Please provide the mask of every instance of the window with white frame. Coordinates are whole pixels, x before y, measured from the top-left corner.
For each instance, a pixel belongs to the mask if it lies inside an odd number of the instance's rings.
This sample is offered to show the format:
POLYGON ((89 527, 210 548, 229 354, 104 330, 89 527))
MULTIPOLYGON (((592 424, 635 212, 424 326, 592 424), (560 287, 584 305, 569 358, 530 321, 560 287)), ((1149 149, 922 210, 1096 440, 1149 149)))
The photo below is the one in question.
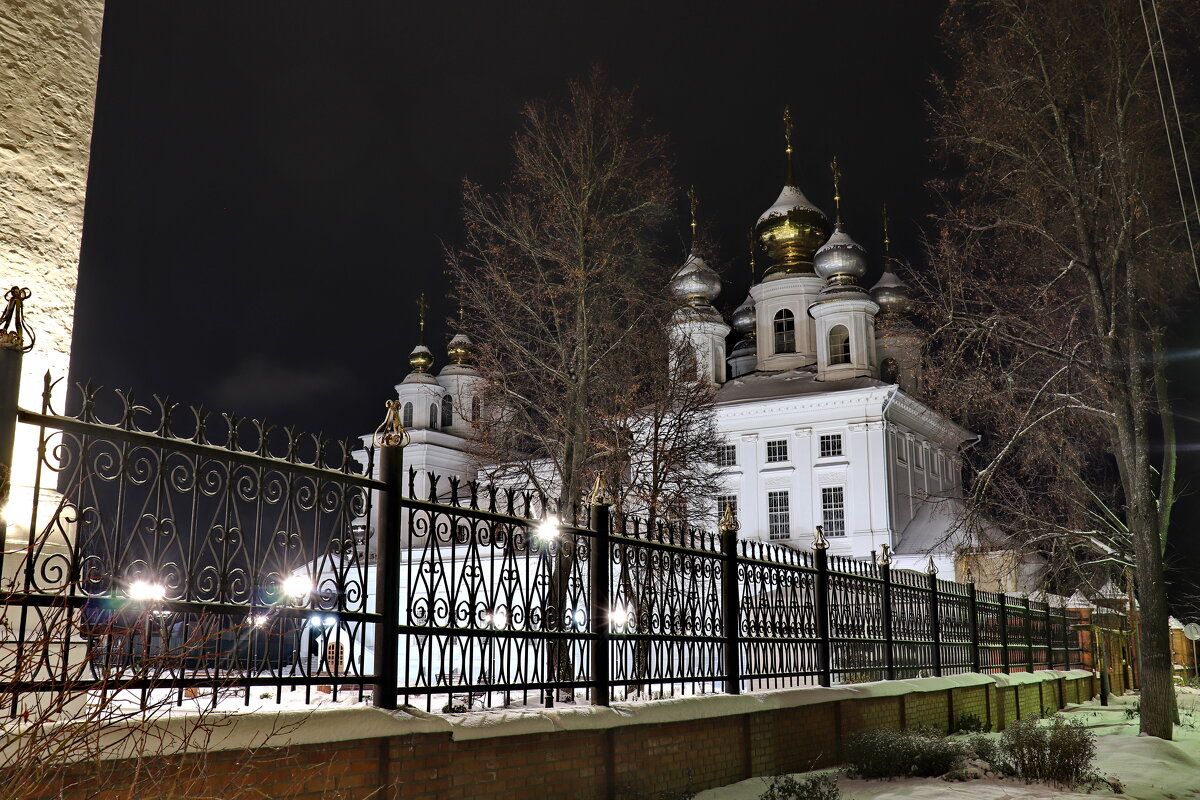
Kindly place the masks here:
POLYGON ((819 454, 821 458, 833 457, 843 455, 842 434, 830 434, 828 435, 821 435, 819 439, 819 454))
POLYGON ((930 456, 930 470, 933 475, 939 475, 941 470, 940 467, 941 457, 939 451, 933 451, 930 456))
POLYGON ((796 352, 795 333, 795 318, 791 310, 783 309, 776 313, 773 320, 774 350, 776 354, 796 352))
POLYGON ((406 428, 413 428, 413 404, 410 402, 404 404, 402 414, 402 425, 406 428))
POLYGON ((788 460, 788 445, 787 440, 771 440, 766 443, 767 451, 766 462, 784 462, 788 460))
POLYGON ((845 536, 844 487, 835 486, 833 487, 821 487, 822 505, 823 529, 825 536, 845 536))
POLYGON ((897 458, 900 463, 907 463, 907 453, 908 443, 907 438, 903 435, 897 435, 895 438, 897 458))
POLYGON ((736 445, 730 444, 726 444, 717 446, 715 462, 718 467, 732 467, 737 465, 737 452, 736 445))
POLYGON ((925 464, 924 453, 924 444, 920 442, 913 442, 913 458, 915 467, 919 469, 924 469, 925 464))
POLYGON ((769 536, 771 540, 786 539, 791 537, 789 493, 787 490, 768 492, 768 512, 769 536))
POLYGON ((727 510, 731 510, 735 519, 737 518, 738 510, 737 494, 725 494, 717 496, 717 517, 718 521, 724 519, 727 510))

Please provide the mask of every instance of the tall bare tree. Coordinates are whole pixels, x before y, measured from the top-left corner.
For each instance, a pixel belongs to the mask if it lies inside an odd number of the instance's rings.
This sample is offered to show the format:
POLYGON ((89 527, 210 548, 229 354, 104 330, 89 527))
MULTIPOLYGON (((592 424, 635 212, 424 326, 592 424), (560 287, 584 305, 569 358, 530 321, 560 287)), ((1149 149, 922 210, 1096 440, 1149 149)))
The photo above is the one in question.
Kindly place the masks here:
MULTIPOLYGON (((1042 550, 1094 560, 1133 561, 1140 604, 1141 728, 1148 734, 1170 739, 1174 704, 1161 555, 1175 496, 1174 432, 1164 364, 1163 335, 1192 284, 1192 265, 1165 140, 1150 47, 1138 0, 1099 0, 1085 5, 1068 0, 967 0, 951 4, 942 26, 955 71, 942 85, 934 116, 938 139, 959 179, 941 186, 949 205, 931 249, 929 273, 919 276, 934 331, 927 385, 934 402, 988 435, 970 455, 972 508, 1031 538, 1042 550)), ((1184 2, 1158 0, 1157 9, 1169 42, 1188 23, 1184 2)))
POLYGON ((557 499, 564 509, 579 500, 598 459, 597 423, 613 413, 617 398, 628 393, 644 364, 640 348, 645 332, 659 324, 655 317, 670 270, 658 257, 658 240, 675 198, 663 137, 650 134, 635 115, 632 95, 611 88, 598 71, 586 80, 570 82, 566 104, 535 102, 524 107, 522 128, 514 138, 515 170, 503 190, 492 193, 469 181, 464 184, 465 245, 449 257, 450 270, 461 291, 466 329, 477 344, 479 368, 486 381, 485 406, 490 410, 480 428, 480 459, 513 464, 528 482, 557 499))
MULTIPOLYGON (((465 245, 449 257, 450 270, 461 291, 466 329, 476 343, 487 411, 479 428, 478 459, 522 480, 558 502, 564 513, 579 502, 595 473, 619 463, 642 465, 644 453, 629 453, 652 442, 657 470, 648 487, 640 472, 629 472, 640 498, 655 513, 680 510, 680 495, 698 488, 683 474, 706 469, 712 452, 696 465, 676 456, 693 453, 712 427, 696 426, 694 408, 712 393, 683 397, 681 386, 698 386, 693 365, 691 376, 677 369, 666 329, 670 314, 666 290, 673 268, 662 257, 660 242, 677 192, 671 181, 664 138, 649 133, 635 113, 632 95, 612 88, 598 71, 585 80, 570 82, 565 103, 532 102, 523 109, 524 125, 514 138, 515 170, 502 190, 492 193, 469 181, 464 186, 465 245), (672 404, 689 421, 682 426, 662 414, 672 404)), ((568 548, 562 548, 554 562, 550 603, 555 625, 567 610, 568 548)), ((565 646, 552 646, 548 655, 551 671, 559 680, 570 680, 573 672, 565 646)))

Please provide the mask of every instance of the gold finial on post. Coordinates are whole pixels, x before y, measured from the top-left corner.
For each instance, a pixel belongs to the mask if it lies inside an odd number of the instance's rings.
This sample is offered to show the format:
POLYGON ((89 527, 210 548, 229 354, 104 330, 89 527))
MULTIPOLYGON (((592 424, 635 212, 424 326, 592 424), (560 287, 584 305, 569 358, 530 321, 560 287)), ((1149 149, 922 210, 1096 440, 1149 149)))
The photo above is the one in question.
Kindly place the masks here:
POLYGON ((735 533, 741 528, 735 512, 733 503, 727 503, 722 513, 718 523, 718 528, 722 534, 735 533))
POLYGON ((35 333, 25 320, 23 303, 33 294, 28 288, 13 286, 3 295, 7 303, 0 317, 0 349, 29 352, 34 348, 35 333))
POLYGON ((410 438, 408 432, 403 426, 401 416, 401 404, 399 400, 388 400, 385 404, 385 418, 375 432, 373 440, 376 447, 405 447, 409 442, 410 438))
POLYGON ((890 547, 886 542, 881 545, 881 553, 877 559, 877 566, 889 566, 891 562, 890 547))
POLYGON ((817 525, 815 529, 815 534, 812 549, 815 551, 828 549, 829 543, 824 534, 823 526, 817 525))
POLYGON ((830 165, 833 177, 835 210, 835 224, 842 224, 840 202, 841 198, 840 191, 840 181, 841 175, 836 155, 835 154, 830 165))
POLYGON ((592 490, 589 497, 589 503, 592 505, 611 505, 612 501, 608 493, 607 485, 605 479, 605 472, 598 469, 592 490))

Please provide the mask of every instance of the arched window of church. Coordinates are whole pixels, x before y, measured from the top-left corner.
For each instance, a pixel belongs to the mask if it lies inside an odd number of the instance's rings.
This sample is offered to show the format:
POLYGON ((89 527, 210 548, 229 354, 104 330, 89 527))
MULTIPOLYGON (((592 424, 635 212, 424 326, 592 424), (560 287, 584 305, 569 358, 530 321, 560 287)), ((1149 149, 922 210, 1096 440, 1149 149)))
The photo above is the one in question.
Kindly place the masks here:
POLYGON ((436 430, 439 426, 439 417, 438 406, 435 404, 431 404, 429 408, 429 427, 436 430))
POLYGON ((829 330, 829 365, 851 364, 849 334, 847 328, 842 325, 836 325, 829 330))
POLYGON ((447 427, 453 425, 453 400, 451 395, 448 394, 442 397, 441 419, 443 427, 447 427))
POLYGON ((479 397, 473 397, 471 404, 471 417, 472 421, 478 421, 481 414, 481 405, 479 397))
POLYGON ((775 354, 796 352, 795 337, 795 321, 793 313, 786 308, 776 313, 773 324, 774 336, 774 350, 775 354))
POLYGON ((404 403, 402 415, 402 425, 406 428, 411 428, 413 425, 413 406, 411 402, 404 403))

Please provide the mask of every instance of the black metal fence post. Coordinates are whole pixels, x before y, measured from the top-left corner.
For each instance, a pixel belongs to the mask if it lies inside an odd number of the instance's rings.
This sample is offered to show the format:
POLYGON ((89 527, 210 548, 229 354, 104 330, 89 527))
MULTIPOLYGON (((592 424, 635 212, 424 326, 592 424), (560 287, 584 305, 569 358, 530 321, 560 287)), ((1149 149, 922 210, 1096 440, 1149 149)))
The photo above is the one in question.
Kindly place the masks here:
POLYGON ((1007 595, 1002 592, 998 594, 1000 610, 999 617, 999 621, 1002 655, 1002 670, 1004 674, 1009 674, 1011 670, 1009 648, 1008 625, 1008 608, 1007 595))
POLYGON ((725 693, 730 694, 740 694, 741 675, 740 654, 740 607, 738 565, 738 531, 740 527, 731 505, 727 505, 718 525, 723 555, 722 584, 722 633, 724 640, 723 656, 725 676, 725 693))
POLYGON ((611 694, 610 677, 610 625, 609 610, 611 566, 610 539, 610 510, 608 500, 603 491, 602 476, 598 476, 596 487, 592 494, 590 510, 591 517, 590 522, 594 534, 589 561, 590 583, 590 612, 594 637, 591 652, 591 704, 598 706, 609 706, 611 694))
POLYGON ((1050 598, 1048 593, 1044 593, 1046 600, 1045 621, 1044 626, 1047 654, 1047 667, 1052 670, 1055 669, 1054 650, 1052 632, 1052 624, 1050 598))
POLYGON ((376 610, 381 616, 375 639, 375 661, 376 681, 373 692, 373 705, 385 709, 397 709, 399 676, 400 564, 402 533, 403 448, 408 443, 408 436, 400 422, 400 405, 398 401, 388 401, 385 421, 376 432, 375 441, 379 456, 379 479, 387 485, 378 494, 378 533, 376 546, 377 562, 375 591, 376 610))
POLYGON ((882 581, 882 606, 883 628, 885 643, 885 676, 887 680, 896 680, 894 648, 894 636, 892 606, 892 579, 891 581, 889 546, 883 543, 878 564, 882 581))
POLYGON ((818 668, 820 686, 831 686, 831 651, 829 615, 830 590, 827 547, 829 542, 825 539, 822 526, 816 526, 816 536, 812 546, 816 570, 814 599, 816 616, 818 668))
POLYGON ((1026 672, 1032 672, 1034 667, 1033 647, 1032 614, 1029 595, 1025 594, 1023 599, 1024 615, 1024 624, 1026 636, 1026 672))
MULTIPOLYGON (((0 511, 6 507, 9 497, 14 459, 14 445, 23 354, 32 344, 32 333, 24 323, 22 303, 29 295, 28 291, 13 287, 4 295, 8 302, 0 321, 0 511), (30 336, 30 342, 25 342, 25 335, 30 336)), ((0 514, 0 546, 7 541, 7 524, 5 515, 0 514)), ((0 547, 0 572, 3 567, 3 547, 0 547)))
POLYGON ((929 577, 930 601, 930 619, 933 647, 933 657, 932 666, 935 677, 940 677, 942 672, 941 632, 939 596, 937 572, 937 568, 931 555, 926 569, 929 577))
POLYGON ((978 617, 977 593, 973 575, 969 568, 966 575, 968 591, 968 602, 971 648, 971 664, 972 672, 981 673, 981 648, 978 617))

